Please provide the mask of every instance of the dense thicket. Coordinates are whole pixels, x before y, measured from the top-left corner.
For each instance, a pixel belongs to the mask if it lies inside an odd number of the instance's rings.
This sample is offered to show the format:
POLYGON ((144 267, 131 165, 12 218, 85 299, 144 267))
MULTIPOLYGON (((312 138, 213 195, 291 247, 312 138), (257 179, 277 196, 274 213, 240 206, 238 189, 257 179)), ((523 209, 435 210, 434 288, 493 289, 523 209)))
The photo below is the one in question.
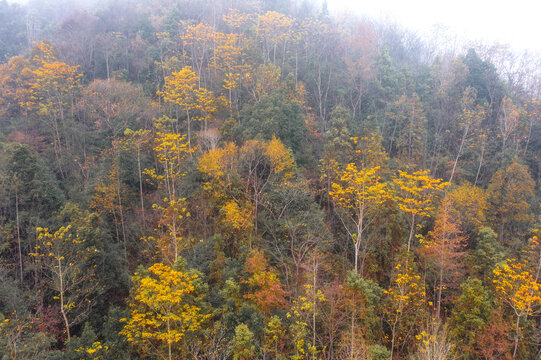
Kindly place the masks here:
POLYGON ((22 7, 4 2, 0 4, 0 355, 7 359, 537 359, 541 353, 541 265, 539 184, 541 177, 541 105, 534 57, 527 64, 505 49, 480 47, 460 53, 444 52, 393 26, 350 18, 339 20, 305 2, 274 1, 124 0, 99 5, 38 1, 22 7))

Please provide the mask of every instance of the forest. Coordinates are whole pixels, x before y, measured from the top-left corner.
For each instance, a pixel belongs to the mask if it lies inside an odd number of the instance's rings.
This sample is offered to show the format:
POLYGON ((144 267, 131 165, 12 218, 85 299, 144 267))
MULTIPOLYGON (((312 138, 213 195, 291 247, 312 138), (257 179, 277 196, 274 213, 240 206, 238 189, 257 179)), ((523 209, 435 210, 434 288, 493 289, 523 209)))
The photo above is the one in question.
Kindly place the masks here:
POLYGON ((23 6, 0 0, 0 359, 334 360, 535 360, 541 357, 541 59, 500 45, 473 44, 456 49, 425 39, 399 26, 364 18, 331 15, 326 6, 298 0, 125 0, 107 1, 31 0, 23 6))

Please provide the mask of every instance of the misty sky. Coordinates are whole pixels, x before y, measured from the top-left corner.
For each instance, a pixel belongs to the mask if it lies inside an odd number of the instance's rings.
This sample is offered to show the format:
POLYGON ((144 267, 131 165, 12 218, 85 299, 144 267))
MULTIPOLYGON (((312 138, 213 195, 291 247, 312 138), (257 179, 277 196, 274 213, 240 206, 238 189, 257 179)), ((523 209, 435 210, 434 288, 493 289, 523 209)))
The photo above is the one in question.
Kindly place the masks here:
POLYGON ((519 51, 528 50, 541 51, 541 22, 539 16, 541 8, 541 2, 537 0, 516 0, 512 1, 490 0, 456 0, 452 1, 420 0, 327 0, 329 9, 333 13, 343 13, 345 8, 349 12, 354 12, 360 15, 367 15, 372 18, 377 19, 391 20, 409 29, 417 31, 421 34, 430 34, 434 29, 433 25, 442 25, 447 31, 467 40, 506 44, 519 51))
MULTIPOLYGON (((350 14, 365 15, 377 20, 392 21, 408 29, 416 31, 420 35, 429 37, 434 36, 434 25, 439 25, 440 33, 443 29, 448 36, 456 36, 463 40, 480 41, 490 43, 510 44, 512 49, 519 51, 527 50, 541 52, 541 22, 539 18, 541 7, 541 0, 516 0, 512 1, 490 0, 457 0, 449 1, 427 0, 327 0, 329 10, 334 14, 350 14)), ((7 2, 26 3, 28 0, 9 0, 7 2)), ((324 0, 313 0, 320 3, 324 0)))

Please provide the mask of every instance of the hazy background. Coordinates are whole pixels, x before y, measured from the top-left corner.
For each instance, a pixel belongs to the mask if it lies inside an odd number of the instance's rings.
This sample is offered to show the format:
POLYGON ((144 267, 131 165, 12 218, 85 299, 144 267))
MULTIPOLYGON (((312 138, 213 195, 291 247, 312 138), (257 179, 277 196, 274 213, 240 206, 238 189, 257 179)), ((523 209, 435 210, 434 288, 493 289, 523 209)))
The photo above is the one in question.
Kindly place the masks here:
POLYGON ((461 41, 469 41, 508 44, 516 51, 541 51, 541 41, 538 37, 541 33, 541 22, 539 18, 541 7, 541 2, 529 0, 504 1, 472 0, 439 1, 429 0, 412 0, 408 1, 398 0, 361 1, 357 0, 328 0, 328 8, 331 13, 338 15, 352 14, 371 17, 376 20, 382 20, 394 22, 427 38, 444 34, 448 37, 456 37, 461 41))
MULTIPOLYGON (((541 33, 541 22, 538 17, 541 10, 541 2, 533 0, 498 1, 482 0, 465 0, 445 1, 423 0, 382 0, 374 1, 352 0, 327 0, 327 5, 331 14, 339 17, 357 16, 366 17, 387 23, 391 22, 414 32, 426 39, 437 41, 437 37, 445 42, 456 41, 460 44, 475 43, 483 43, 508 45, 515 51, 541 52, 541 41, 538 37, 541 33)), ((26 4, 35 0, 7 0, 8 3, 26 4)), ((81 5, 85 4, 85 0, 74 0, 70 3, 81 5)), ((318 7, 322 6, 323 0, 314 0, 318 7)), ((87 0, 86 2, 99 3, 99 1, 87 0)))

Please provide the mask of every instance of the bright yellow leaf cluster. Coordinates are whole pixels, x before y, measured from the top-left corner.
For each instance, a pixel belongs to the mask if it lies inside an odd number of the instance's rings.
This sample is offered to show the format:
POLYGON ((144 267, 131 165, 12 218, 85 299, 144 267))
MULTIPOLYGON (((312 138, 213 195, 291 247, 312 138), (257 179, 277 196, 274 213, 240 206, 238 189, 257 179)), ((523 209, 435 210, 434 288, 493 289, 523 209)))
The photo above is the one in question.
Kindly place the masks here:
POLYGON ((435 179, 430 176, 430 170, 425 170, 417 171, 411 174, 399 170, 399 177, 393 179, 393 181, 398 187, 400 191, 396 196, 399 208, 403 211, 407 213, 423 216, 430 217, 430 212, 436 208, 432 205, 432 201, 435 195, 435 191, 440 191, 450 184, 441 180, 443 179, 435 179))
POLYGON ((373 204, 381 204, 390 197, 387 186, 381 179, 378 173, 380 167, 369 168, 365 169, 358 169, 354 163, 349 163, 340 178, 340 183, 332 183, 332 189, 330 192, 331 197, 341 206, 346 209, 356 209, 365 208, 373 204))
POLYGON ((152 265, 148 270, 150 275, 144 276, 136 273, 133 279, 135 286, 135 293, 133 301, 130 305, 131 311, 130 318, 120 320, 127 323, 120 334, 126 336, 127 340, 137 344, 150 342, 156 345, 176 344, 182 340, 188 331, 193 332, 198 331, 208 316, 202 313, 201 308, 191 302, 189 297, 195 293, 194 281, 199 277, 195 274, 189 274, 175 269, 160 263, 152 265))
POLYGON ((393 281, 393 286, 384 292, 389 296, 390 301, 390 310, 398 315, 404 312, 408 308, 420 308, 425 305, 426 297, 426 291, 421 279, 420 275, 415 273, 412 267, 407 267, 407 269, 403 269, 402 265, 399 264, 395 267, 396 275, 393 281))
POLYGON ((514 260, 508 260, 507 262, 499 266, 493 271, 494 277, 493 281, 496 290, 496 294, 514 310, 517 316, 528 315, 532 313, 534 305, 541 305, 541 284, 530 271, 525 263, 514 260))

